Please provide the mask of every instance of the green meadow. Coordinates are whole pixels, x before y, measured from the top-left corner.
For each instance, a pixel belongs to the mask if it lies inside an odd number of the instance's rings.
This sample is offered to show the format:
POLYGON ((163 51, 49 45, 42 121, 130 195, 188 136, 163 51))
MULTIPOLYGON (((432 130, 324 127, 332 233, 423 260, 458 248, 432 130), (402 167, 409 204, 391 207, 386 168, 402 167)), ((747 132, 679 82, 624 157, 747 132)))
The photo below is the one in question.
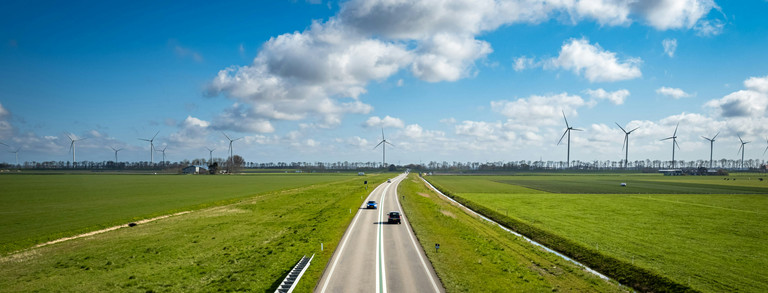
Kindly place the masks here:
POLYGON ((768 292, 768 275, 762 270, 768 266, 768 218, 768 181, 757 180, 762 175, 749 174, 729 177, 703 177, 693 176, 671 177, 647 175, 495 176, 428 176, 429 180, 452 193, 496 212, 544 231, 567 238, 581 246, 659 274, 698 290, 710 292, 738 291, 751 292, 768 292), (622 188, 619 183, 628 183, 622 188))
MULTIPOLYGON (((354 215, 353 211, 361 205, 365 196, 379 183, 385 181, 390 175, 365 176, 369 183, 369 190, 363 189, 361 177, 347 176, 328 178, 318 177, 301 183, 309 186, 271 191, 256 191, 260 185, 270 185, 273 190, 278 184, 289 185, 288 181, 304 178, 290 176, 262 178, 257 176, 248 176, 218 179, 233 185, 246 185, 228 191, 239 190, 244 193, 237 202, 200 209, 193 212, 88 237, 80 238, 0 257, 0 292, 95 292, 116 291, 139 292, 185 292, 240 291, 273 292, 288 272, 302 256, 316 254, 314 259, 298 285, 296 292, 310 292, 316 285, 327 263, 354 215), (258 184, 250 185, 238 180, 257 180, 258 184)), ((155 183, 174 181, 166 178, 155 183)), ((219 197, 225 201, 232 197, 219 197)))
POLYGON ((56 239, 158 216, 230 203, 259 193, 350 179, 350 175, 303 175, 299 174, 216 176, 148 175, 121 175, 87 174, 67 175, 63 174, 33 175, 2 174, 0 180, 0 255, 5 254, 56 239))
POLYGON ((627 292, 628 288, 620 286, 614 282, 606 281, 559 257, 534 246, 523 239, 501 229, 497 226, 465 212, 459 207, 442 198, 426 186, 417 176, 412 174, 399 185, 398 192, 402 197, 401 204, 418 239, 445 287, 447 292, 627 292), (439 243, 441 247, 438 253, 434 248, 434 243, 439 243))

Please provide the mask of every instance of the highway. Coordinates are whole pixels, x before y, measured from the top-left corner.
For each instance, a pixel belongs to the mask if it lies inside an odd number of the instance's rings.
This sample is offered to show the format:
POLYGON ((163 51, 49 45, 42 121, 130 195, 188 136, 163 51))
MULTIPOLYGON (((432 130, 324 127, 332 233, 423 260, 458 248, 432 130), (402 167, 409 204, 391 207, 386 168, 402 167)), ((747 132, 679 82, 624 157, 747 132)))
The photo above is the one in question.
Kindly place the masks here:
POLYGON ((359 209, 333 255, 315 291, 320 292, 445 292, 431 265, 412 232, 406 215, 402 214, 397 191, 398 184, 405 178, 405 173, 393 178, 391 183, 383 183, 370 193, 359 209), (400 211, 402 224, 386 224, 389 211, 400 211), (365 203, 369 200, 375 200, 378 204, 378 209, 365 209, 365 203))

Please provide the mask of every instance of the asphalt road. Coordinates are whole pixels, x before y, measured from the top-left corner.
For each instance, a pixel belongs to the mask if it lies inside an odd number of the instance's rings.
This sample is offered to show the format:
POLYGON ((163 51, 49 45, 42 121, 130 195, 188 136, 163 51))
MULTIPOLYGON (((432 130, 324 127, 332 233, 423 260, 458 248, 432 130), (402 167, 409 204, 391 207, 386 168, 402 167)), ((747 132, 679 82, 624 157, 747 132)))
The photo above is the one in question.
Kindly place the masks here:
POLYGON ((361 206, 342 239, 319 283, 315 292, 445 292, 424 252, 414 236, 409 224, 407 216, 402 214, 397 192, 397 186, 406 176, 402 174, 392 179, 392 183, 384 183, 370 193, 365 201, 374 200, 378 203, 378 209, 365 209, 365 205, 361 206), (387 224, 387 214, 391 211, 400 211, 402 224, 387 224))

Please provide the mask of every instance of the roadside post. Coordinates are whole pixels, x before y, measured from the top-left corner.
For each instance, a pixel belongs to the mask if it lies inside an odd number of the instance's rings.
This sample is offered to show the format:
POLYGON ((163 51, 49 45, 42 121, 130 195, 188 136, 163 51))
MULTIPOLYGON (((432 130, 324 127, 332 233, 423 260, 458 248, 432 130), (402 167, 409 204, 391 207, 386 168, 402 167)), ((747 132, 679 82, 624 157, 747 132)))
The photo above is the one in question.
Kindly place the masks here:
POLYGON ((440 244, 438 243, 436 243, 435 246, 436 253, 438 253, 439 247, 440 249, 440 244))
POLYGON ((367 180, 364 181, 365 188, 367 191, 367 180))

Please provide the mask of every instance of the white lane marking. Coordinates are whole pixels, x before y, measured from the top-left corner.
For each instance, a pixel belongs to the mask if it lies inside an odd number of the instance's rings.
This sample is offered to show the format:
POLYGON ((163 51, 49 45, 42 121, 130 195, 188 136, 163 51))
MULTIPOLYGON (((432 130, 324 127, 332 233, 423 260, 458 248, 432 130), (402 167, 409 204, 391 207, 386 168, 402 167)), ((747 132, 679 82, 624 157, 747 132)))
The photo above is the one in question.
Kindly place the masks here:
MULTIPOLYGON (((336 266, 343 253, 343 251, 347 242, 351 236, 353 230, 356 223, 360 216, 361 212, 359 209, 356 215, 350 228, 348 234, 344 235, 344 239, 336 257, 333 262, 330 270, 323 286, 321 292, 324 293, 331 279, 336 266)), ((369 197, 375 193, 382 186, 380 185, 372 191, 369 195, 369 197)))
POLYGON ((384 261, 383 238, 383 216, 384 210, 383 206, 386 196, 388 190, 391 185, 392 184, 388 182, 382 193, 381 200, 380 198, 381 207, 379 210, 378 233, 377 234, 377 254, 376 265, 377 277, 376 284, 377 282, 376 291, 378 293, 386 293, 386 275, 384 261))
MULTIPOLYGON (((418 245, 413 236, 413 233, 410 228, 409 222, 406 222, 406 229, 408 230, 408 234, 417 252, 417 254, 426 273, 429 277, 431 283, 435 292, 441 292, 438 287, 422 255, 421 250, 422 248, 418 245)), ((395 190, 396 200, 398 206, 401 206, 399 202, 399 196, 395 190)), ((405 214, 403 212, 402 217, 405 218, 405 214)), ((398 184, 401 182, 399 181, 396 183, 398 184)))

